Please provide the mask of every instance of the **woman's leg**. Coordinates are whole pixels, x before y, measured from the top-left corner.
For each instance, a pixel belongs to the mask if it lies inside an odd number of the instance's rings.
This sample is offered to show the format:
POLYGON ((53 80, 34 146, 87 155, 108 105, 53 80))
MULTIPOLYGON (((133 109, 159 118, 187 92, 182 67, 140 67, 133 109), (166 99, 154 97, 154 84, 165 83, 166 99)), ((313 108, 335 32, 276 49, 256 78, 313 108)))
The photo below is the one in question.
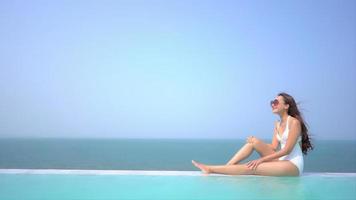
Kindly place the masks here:
POLYGON ((212 173, 216 173, 232 175, 250 175, 254 174, 254 171, 252 169, 248 168, 246 164, 227 165, 206 165, 192 160, 192 163, 204 173, 207 174, 212 173))
POLYGON ((237 163, 238 163, 246 158, 251 155, 254 149, 253 145, 251 144, 253 143, 246 143, 234 156, 230 159, 226 165, 233 165, 237 163))
POLYGON ((299 171, 297 167, 290 161, 286 160, 278 160, 276 161, 264 162, 257 166, 255 173, 256 175, 273 176, 297 176, 299 175, 299 171))
POLYGON ((237 163, 238 163, 246 158, 252 154, 253 150, 256 150, 258 152, 261 157, 269 155, 275 152, 272 147, 268 144, 265 143, 261 140, 255 137, 250 141, 252 142, 247 142, 230 160, 226 165, 233 165, 237 163))
POLYGON ((209 173, 215 173, 231 175, 251 175, 274 176, 298 176, 299 172, 297 168, 289 161, 282 160, 284 161, 276 161, 264 162, 258 165, 256 169, 257 170, 255 170, 248 168, 246 164, 226 165, 205 165, 201 163, 195 162, 197 161, 192 161, 195 166, 201 169, 204 173, 208 174, 209 173))

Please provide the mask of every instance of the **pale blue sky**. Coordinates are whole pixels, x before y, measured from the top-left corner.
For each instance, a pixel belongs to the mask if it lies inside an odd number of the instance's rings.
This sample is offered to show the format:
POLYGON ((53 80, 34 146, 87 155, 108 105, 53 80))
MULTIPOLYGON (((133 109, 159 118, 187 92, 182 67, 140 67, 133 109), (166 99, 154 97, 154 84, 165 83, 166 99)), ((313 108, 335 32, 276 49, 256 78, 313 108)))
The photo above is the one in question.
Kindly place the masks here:
POLYGON ((271 112, 269 102, 279 92, 284 91, 295 97, 308 123, 313 139, 356 139, 356 1, 197 1, 166 0, 158 1, 50 1, 24 1, 2 0, 0 4, 0 137, 98 137, 137 138, 243 138, 252 135, 262 138, 272 138, 273 122, 279 118, 271 112))

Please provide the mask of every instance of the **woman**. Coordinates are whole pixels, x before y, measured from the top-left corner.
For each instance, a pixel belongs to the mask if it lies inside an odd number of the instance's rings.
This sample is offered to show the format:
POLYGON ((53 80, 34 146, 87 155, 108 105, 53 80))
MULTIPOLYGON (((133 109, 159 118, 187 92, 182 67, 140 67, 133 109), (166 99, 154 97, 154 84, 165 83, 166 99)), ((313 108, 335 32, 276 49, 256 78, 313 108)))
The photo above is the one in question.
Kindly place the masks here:
POLYGON ((206 174, 213 173, 217 173, 235 175, 253 175, 276 176, 299 176, 302 174, 304 165, 303 154, 306 155, 309 149, 313 149, 313 148, 308 135, 308 130, 304 121, 298 109, 295 101, 293 97, 286 93, 279 93, 275 99, 271 102, 272 112, 279 115, 280 119, 280 123, 276 122, 273 135, 272 144, 267 144, 257 138, 252 136, 247 138, 247 142, 231 159, 226 165, 206 165, 192 160, 192 163, 204 173, 206 174), (257 151, 262 158, 250 161, 244 164, 237 164, 241 161, 248 157, 254 150, 257 151), (281 144, 281 149, 277 150, 279 143, 281 144))

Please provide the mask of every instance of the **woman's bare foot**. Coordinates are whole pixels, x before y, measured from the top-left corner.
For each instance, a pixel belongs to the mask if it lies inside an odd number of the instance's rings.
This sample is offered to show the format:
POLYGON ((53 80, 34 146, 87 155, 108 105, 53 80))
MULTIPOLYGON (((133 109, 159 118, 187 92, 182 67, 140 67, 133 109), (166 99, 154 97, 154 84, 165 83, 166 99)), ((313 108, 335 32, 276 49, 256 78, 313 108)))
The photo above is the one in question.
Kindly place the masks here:
POLYGON ((211 171, 209 167, 201 163, 195 162, 197 161, 192 160, 192 163, 204 173, 207 174, 211 173, 211 171))

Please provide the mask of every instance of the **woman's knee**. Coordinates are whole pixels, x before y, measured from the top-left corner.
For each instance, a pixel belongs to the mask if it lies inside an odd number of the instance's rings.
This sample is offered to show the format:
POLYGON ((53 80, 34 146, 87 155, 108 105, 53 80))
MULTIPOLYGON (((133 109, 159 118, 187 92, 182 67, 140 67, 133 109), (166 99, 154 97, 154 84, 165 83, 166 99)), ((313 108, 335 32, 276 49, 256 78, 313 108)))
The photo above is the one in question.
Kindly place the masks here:
POLYGON ((247 139, 247 143, 254 145, 259 142, 261 141, 257 138, 253 136, 249 136, 247 139))

